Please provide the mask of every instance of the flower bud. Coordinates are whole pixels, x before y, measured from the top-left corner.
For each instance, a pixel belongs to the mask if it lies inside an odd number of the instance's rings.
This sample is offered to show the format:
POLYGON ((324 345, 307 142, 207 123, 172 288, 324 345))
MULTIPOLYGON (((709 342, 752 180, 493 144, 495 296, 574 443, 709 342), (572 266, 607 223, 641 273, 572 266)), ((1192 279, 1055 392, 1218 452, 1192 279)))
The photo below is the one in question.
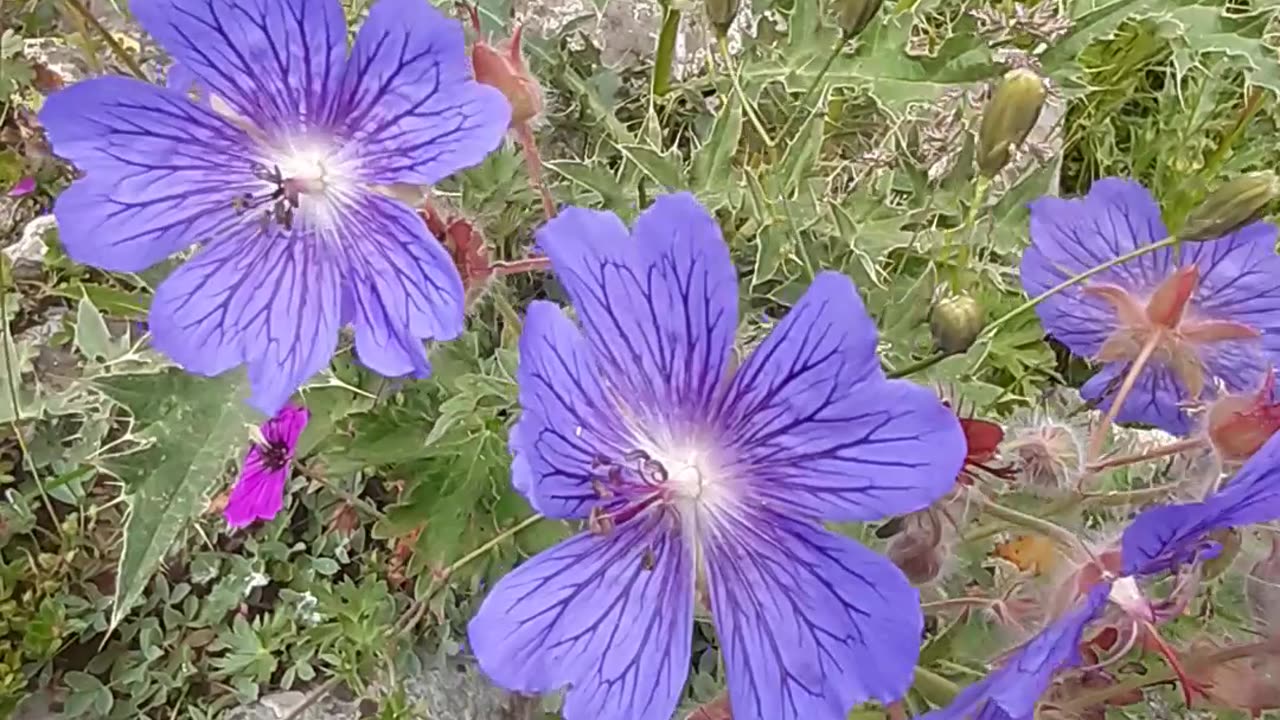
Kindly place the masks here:
POLYGON ((477 82, 494 87, 501 91, 511 106, 512 111, 510 125, 515 126, 522 125, 540 114, 543 108, 543 100, 540 86, 530 73, 523 59, 521 47, 522 27, 517 27, 509 40, 497 47, 490 45, 479 38, 480 26, 478 13, 475 7, 468 5, 467 9, 477 38, 472 48, 472 63, 474 75, 477 82))
POLYGON ((989 178, 994 177, 1009 161, 1011 148, 1016 148, 1024 142, 1039 118, 1047 93, 1043 78, 1028 69, 1015 69, 1007 73, 996 88, 984 111, 980 128, 977 152, 977 161, 981 174, 989 178))
POLYGON ((967 294, 941 295, 936 299, 930 311, 930 328, 933 338, 940 349, 949 354, 963 353, 969 349, 983 328, 984 324, 984 313, 977 301, 967 294))
POLYGON ((837 7, 837 24, 847 40, 860 34, 876 16, 884 0, 839 0, 837 7))
POLYGON ((1267 206, 1280 195, 1280 181, 1274 173, 1267 171, 1246 174, 1225 183, 1206 197, 1202 203, 1189 214, 1178 237, 1183 241, 1196 242, 1216 239, 1234 232, 1260 218, 1267 206))
POLYGON ((735 20, 739 7, 739 0, 705 0, 705 8, 707 16, 716 31, 718 37, 724 37, 735 20))

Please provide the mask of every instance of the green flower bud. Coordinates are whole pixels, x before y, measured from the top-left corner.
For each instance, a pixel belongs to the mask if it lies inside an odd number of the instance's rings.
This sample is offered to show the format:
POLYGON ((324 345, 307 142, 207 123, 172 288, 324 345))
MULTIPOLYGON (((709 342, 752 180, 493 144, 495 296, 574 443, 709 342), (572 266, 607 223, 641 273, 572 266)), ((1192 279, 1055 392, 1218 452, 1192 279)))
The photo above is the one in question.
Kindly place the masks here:
POLYGON ((1267 171, 1246 174, 1225 183, 1208 195, 1200 205, 1189 214, 1178 237, 1183 241, 1196 242, 1216 239, 1229 234, 1260 218, 1268 204, 1280 196, 1280 181, 1274 173, 1267 171))
POLYGON ((1011 149, 1021 145, 1037 122, 1045 100, 1047 92, 1044 82, 1040 76, 1026 69, 1015 69, 1006 74, 995 90, 984 111, 980 127, 977 160, 981 174, 989 178, 993 177, 1009 162, 1011 149))
POLYGON ((881 7, 883 0, 838 0, 837 9, 837 25, 843 32, 846 39, 852 38, 860 34, 870 23, 874 19, 881 7))
POLYGON ((719 37, 724 37, 733 23, 739 8, 739 0, 705 0, 705 8, 707 16, 719 37))
POLYGON ((930 311, 929 321, 931 333, 938 347, 946 353, 955 354, 962 353, 968 350, 984 327, 984 312, 977 301, 967 294, 938 295, 930 311))

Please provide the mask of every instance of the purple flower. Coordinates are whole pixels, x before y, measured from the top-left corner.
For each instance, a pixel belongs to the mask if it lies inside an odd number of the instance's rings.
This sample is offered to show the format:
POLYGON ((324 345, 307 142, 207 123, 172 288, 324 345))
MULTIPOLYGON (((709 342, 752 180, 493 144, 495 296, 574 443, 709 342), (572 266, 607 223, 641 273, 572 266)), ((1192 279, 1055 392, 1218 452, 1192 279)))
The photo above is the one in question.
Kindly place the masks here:
POLYGON ((261 442, 255 442, 250 449, 243 464, 239 478, 230 495, 224 514, 229 525, 236 528, 244 527, 258 520, 269 521, 277 515, 283 506, 283 495, 298 440, 309 419, 309 412, 303 407, 287 405, 274 417, 261 426, 261 442))
POLYGON ((25 196, 33 192, 36 188, 36 181, 34 176, 25 176, 17 181, 6 193, 7 197, 14 198, 25 196))
POLYGON ((950 490, 965 455, 965 439, 953 414, 927 389, 884 378, 875 354, 877 332, 849 278, 824 272, 735 373, 730 361, 738 319, 738 277, 716 223, 690 194, 660 197, 630 231, 613 214, 570 208, 538 232, 537 239, 575 305, 577 324, 556 304, 533 303, 520 342, 519 386, 523 415, 511 432, 513 483, 539 512, 553 518, 585 519, 590 529, 527 561, 497 583, 469 627, 470 641, 482 669, 502 687, 528 694, 567 689, 563 712, 566 720, 668 720, 677 705, 689 669, 695 594, 709 603, 724 653, 734 720, 835 720, 866 698, 887 701, 903 696, 911 682, 923 624, 916 592, 892 563, 844 536, 825 531, 820 521, 870 520, 921 509, 950 490))
MULTIPOLYGON (((1271 521, 1280 518, 1280 434, 1275 436, 1220 490, 1202 502, 1153 507, 1140 513, 1125 531, 1121 541, 1122 576, 1108 578, 1091 589, 1081 606, 1054 622, 983 680, 967 688, 946 708, 925 715, 926 720, 1032 720, 1036 704, 1060 670, 1080 665, 1079 645, 1085 627, 1102 613, 1109 599, 1132 619, 1145 626, 1180 677, 1182 670, 1170 648, 1154 634, 1151 606, 1137 585, 1138 578, 1163 572, 1181 563, 1210 558, 1216 551, 1207 539, 1211 532, 1230 527, 1271 521)), ((1187 679, 1183 676, 1184 692, 1190 692, 1187 679)))
MULTIPOLYGON (((1222 381, 1232 391, 1256 388, 1269 364, 1280 362, 1280 259, 1275 255, 1276 227, 1256 222, 1218 240, 1157 250, 1108 270, 1037 305, 1044 328, 1075 353, 1103 364, 1103 369, 1082 387, 1084 397, 1108 405, 1133 360, 1156 333, 1154 353, 1119 412, 1117 421, 1149 423, 1176 434, 1187 434, 1192 425, 1183 405, 1208 399, 1215 391, 1215 381, 1222 381)), ((1030 204, 1032 246, 1025 252, 1020 270, 1025 290, 1033 297, 1090 268, 1167 237, 1158 206, 1142 186, 1127 180, 1110 178, 1096 181, 1085 198, 1070 200, 1046 197, 1030 204)))
POLYGON ((356 353, 367 367, 388 376, 430 372, 422 339, 451 339, 463 325, 463 285, 448 255, 410 208, 391 198, 394 185, 428 185, 481 160, 501 142, 511 112, 500 92, 472 81, 461 26, 422 0, 378 0, 348 53, 346 23, 338 0, 137 0, 130 5, 138 20, 175 60, 169 89, 118 76, 86 80, 50 97, 39 116, 57 152, 86 173, 56 200, 55 212, 68 253, 80 262, 115 271, 140 271, 197 242, 203 247, 156 290, 149 323, 155 345, 190 372, 213 376, 247 363, 254 405, 270 415, 282 407, 296 388, 326 366, 335 349, 340 325, 354 325, 356 353), (186 89, 200 87, 202 102, 191 101, 186 89))

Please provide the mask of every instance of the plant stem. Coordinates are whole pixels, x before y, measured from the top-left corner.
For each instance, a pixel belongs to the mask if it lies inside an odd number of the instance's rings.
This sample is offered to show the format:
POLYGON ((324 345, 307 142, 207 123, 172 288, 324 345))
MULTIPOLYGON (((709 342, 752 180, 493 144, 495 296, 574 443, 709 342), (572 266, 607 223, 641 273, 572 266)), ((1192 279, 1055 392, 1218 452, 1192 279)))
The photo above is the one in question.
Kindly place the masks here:
POLYGON ((557 211, 556 204, 545 181, 542 160, 537 145, 535 136, 528 123, 520 123, 513 128, 517 139, 521 146, 526 168, 530 179, 530 183, 540 195, 545 217, 548 221, 555 217, 557 211))
POLYGON ((1030 515, 996 503, 975 492, 983 511, 1008 523, 1028 529, 1052 539, 1065 550, 1085 560, 1092 558, 1092 553, 1079 538, 1061 526, 1051 521, 1030 515))
POLYGON ((66 5, 72 10, 100 35, 112 52, 127 68, 136 78, 144 81, 148 80, 140 65, 132 56, 115 38, 86 7, 81 0, 65 0, 66 5))
MULTIPOLYGON (((1172 485, 1164 485, 1133 490, 1075 494, 1047 507, 1039 513, 1044 518, 1050 518, 1077 507, 1092 507, 1096 506, 1111 507, 1143 502, 1164 497, 1175 489, 1177 482, 1172 485)), ((1007 529, 1007 524, 993 523, 974 528, 964 535, 961 541, 966 543, 979 541, 1007 529)))
POLYGON ((663 22, 659 35, 654 64, 651 86, 651 93, 653 97, 661 97, 669 91, 670 76, 674 59, 674 52, 682 13, 669 2, 665 5, 663 22))
POLYGON ((1081 477, 1081 482, 1092 473, 1087 469, 1097 462, 1110 428, 1140 375, 1164 336, 1163 330, 1156 330, 1145 343, 1132 363, 1100 424, 1094 431, 1089 444, 1085 463, 1086 471, 1081 477))
POLYGON ((315 472, 295 459, 294 466, 304 477, 319 484, 351 505, 358 507, 366 513, 379 520, 385 520, 387 516, 371 503, 334 483, 327 478, 315 472))
POLYGON ((915 362, 901 369, 885 373, 888 378, 893 379, 905 377, 929 368, 941 361, 950 356, 950 354, 945 352, 939 352, 915 362))
POLYGON ((490 266, 496 276, 507 276, 541 270, 549 270, 551 266, 550 259, 544 256, 539 256, 510 261, 501 261, 493 262, 490 266))
POLYGON ((948 704, 960 692, 960 688, 953 682, 925 668, 917 666, 914 670, 914 686, 931 701, 941 706, 948 704))
MULTIPOLYGON (((1179 241, 1174 235, 1142 247, 1101 264, 1070 278, 1027 301, 993 321, 986 327, 975 343, 990 339, 1005 324, 1032 309, 1045 300, 1090 278, 1106 270, 1160 249, 1174 245, 1179 241)), ((902 377, 926 368, 948 356, 946 352, 939 352, 927 360, 918 363, 892 375, 892 377, 902 377)))
MULTIPOLYGON (((1163 667, 1143 675, 1134 675, 1122 681, 1097 690, 1079 695, 1067 702, 1054 706, 1066 716, 1073 716, 1085 709, 1105 703, 1109 698, 1137 689, 1178 679, 1177 674, 1171 667, 1163 667)), ((1199 658, 1192 659, 1185 663, 1185 670, 1189 672, 1203 670, 1235 660, 1263 654, 1279 654, 1280 648, 1274 639, 1260 642, 1226 648, 1199 658)))
POLYGON ((537 523, 543 519, 542 514, 534 514, 496 536, 434 575, 437 581, 428 592, 428 598, 435 593, 453 574, 463 567, 486 554, 499 544, 537 523))
POLYGON ((828 55, 819 71, 810 83, 801 99, 788 116, 778 137, 784 139, 788 137, 793 123, 801 113, 811 114, 813 110, 808 108, 809 103, 837 58, 842 52, 849 39, 850 35, 842 33, 837 43, 828 55))
POLYGON ((1203 447, 1205 443, 1204 439, 1197 437, 1188 438, 1142 453, 1124 456, 1118 456, 1101 460, 1087 468, 1091 472, 1096 472, 1177 454, 1185 451, 1203 447))

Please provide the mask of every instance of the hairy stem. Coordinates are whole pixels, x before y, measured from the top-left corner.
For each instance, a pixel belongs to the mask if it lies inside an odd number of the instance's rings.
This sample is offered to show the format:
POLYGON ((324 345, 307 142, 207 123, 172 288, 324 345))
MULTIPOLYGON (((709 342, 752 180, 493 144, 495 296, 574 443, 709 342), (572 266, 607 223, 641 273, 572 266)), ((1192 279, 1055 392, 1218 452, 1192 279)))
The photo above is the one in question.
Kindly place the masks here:
POLYGON ((1097 472, 1178 454, 1187 451, 1203 447, 1207 444, 1203 438, 1191 437, 1141 453, 1124 456, 1115 456, 1103 459, 1088 467, 1089 472, 1097 472))
POLYGON ((1080 539, 1065 528, 1049 520, 1033 516, 994 502, 978 493, 974 494, 984 512, 1010 524, 1025 528, 1050 538, 1064 550, 1084 561, 1092 560, 1093 554, 1080 539))
MULTIPOLYGON (((1132 363, 1100 424, 1094 431, 1088 447, 1085 466, 1089 468, 1096 463, 1107 438, 1108 432, 1128 396, 1135 385, 1138 378, 1163 338, 1165 333, 1161 330, 1155 330, 1147 340, 1132 363)), ((1091 474, 1087 471, 1081 478, 1082 482, 1091 474)))
POLYGON ((549 220, 555 217, 557 210, 555 202, 546 183, 543 171, 543 164, 534 134, 527 122, 516 125, 513 129, 520 145, 531 184, 540 196, 545 217, 549 220))

